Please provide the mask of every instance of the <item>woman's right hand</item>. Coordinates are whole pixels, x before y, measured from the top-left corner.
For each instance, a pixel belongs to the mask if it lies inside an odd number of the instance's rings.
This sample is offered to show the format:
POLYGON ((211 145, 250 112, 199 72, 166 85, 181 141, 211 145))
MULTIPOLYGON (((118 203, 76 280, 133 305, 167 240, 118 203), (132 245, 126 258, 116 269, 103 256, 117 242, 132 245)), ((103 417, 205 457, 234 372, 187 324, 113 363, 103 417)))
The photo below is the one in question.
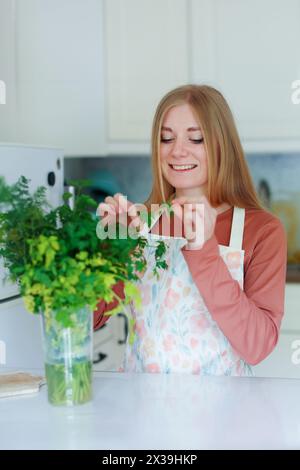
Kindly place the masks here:
POLYGON ((104 228, 107 225, 114 223, 119 223, 125 226, 131 226, 140 231, 143 228, 144 224, 139 215, 137 208, 135 204, 127 200, 125 196, 120 193, 117 193, 113 196, 107 196, 104 201, 105 202, 100 203, 97 209, 97 214, 101 217, 100 221, 104 228))

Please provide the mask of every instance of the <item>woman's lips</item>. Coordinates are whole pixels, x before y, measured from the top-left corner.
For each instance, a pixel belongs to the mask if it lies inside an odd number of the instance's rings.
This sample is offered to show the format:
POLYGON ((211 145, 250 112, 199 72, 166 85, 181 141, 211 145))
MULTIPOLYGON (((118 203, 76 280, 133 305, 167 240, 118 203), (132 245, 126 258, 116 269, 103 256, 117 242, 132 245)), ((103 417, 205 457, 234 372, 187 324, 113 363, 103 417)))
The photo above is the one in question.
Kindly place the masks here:
POLYGON ((175 165, 169 164, 169 166, 173 171, 178 172, 186 172, 191 171, 197 167, 197 165, 195 164, 179 165, 175 165))

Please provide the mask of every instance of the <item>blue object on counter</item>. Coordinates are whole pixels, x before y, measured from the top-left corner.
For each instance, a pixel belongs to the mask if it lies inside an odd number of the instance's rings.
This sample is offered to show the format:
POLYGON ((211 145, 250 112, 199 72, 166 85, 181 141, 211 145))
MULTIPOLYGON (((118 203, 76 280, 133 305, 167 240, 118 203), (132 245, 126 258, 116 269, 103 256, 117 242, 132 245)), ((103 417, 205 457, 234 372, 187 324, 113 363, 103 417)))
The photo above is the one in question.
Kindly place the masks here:
POLYGON ((89 181, 91 182, 90 189, 94 192, 105 197, 108 195, 113 195, 118 192, 120 192, 120 186, 115 177, 109 170, 98 170, 100 171, 93 172, 93 174, 88 177, 89 181))

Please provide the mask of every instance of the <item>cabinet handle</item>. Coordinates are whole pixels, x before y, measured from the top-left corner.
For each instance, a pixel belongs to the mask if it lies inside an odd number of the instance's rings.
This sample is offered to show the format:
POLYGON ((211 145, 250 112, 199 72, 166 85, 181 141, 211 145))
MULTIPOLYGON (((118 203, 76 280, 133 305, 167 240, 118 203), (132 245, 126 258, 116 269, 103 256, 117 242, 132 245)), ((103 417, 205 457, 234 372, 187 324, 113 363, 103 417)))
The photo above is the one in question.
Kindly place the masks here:
POLYGON ((107 354, 101 353, 102 352, 98 353, 98 358, 94 360, 93 359, 93 364, 96 364, 100 362, 106 358, 107 356, 107 354))
POLYGON ((116 315, 124 318, 124 339, 117 340, 119 345, 127 343, 126 342, 126 341, 128 334, 128 320, 126 315, 122 313, 119 313, 116 315))

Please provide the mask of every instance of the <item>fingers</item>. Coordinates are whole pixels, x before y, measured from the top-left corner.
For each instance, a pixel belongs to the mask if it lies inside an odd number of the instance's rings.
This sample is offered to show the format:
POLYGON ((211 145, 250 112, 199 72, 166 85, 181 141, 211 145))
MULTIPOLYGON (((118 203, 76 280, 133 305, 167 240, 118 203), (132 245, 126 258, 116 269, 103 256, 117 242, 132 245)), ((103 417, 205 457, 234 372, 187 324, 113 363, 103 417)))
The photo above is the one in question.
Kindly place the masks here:
POLYGON ((140 231, 142 230, 144 226, 144 222, 138 217, 136 217, 132 219, 130 223, 130 227, 132 227, 136 229, 138 229, 138 231, 140 231))
POLYGON ((191 218, 193 213, 196 211, 202 214, 203 212, 202 208, 202 204, 195 203, 191 203, 189 200, 189 202, 182 205, 178 203, 176 203, 172 204, 172 206, 174 213, 179 219, 183 220, 187 220, 191 218))
POLYGON ((118 214, 124 212, 126 212, 128 208, 128 202, 126 198, 120 193, 116 193, 113 197, 111 196, 107 196, 104 200, 104 202, 100 203, 98 207, 97 213, 102 216, 106 212, 110 213, 111 214, 118 214))
POLYGON ((112 220, 112 219, 111 215, 107 215, 109 216, 106 216, 102 218, 101 218, 100 222, 103 226, 104 228, 106 225, 110 225, 109 224, 112 220))
POLYGON ((130 226, 138 230, 138 231, 142 231, 147 223, 147 217, 145 217, 145 210, 147 215, 147 210, 143 204, 133 204, 129 207, 128 211, 128 215, 129 215, 131 219, 130 226))
POLYGON ((188 240, 197 240, 197 243, 203 239, 204 227, 204 210, 203 203, 199 203, 199 199, 182 197, 177 199, 172 203, 172 207, 175 215, 177 217, 182 221, 183 225, 184 237, 188 240))
POLYGON ((184 230, 185 238, 189 240, 193 238, 194 238, 195 235, 193 229, 194 231, 193 224, 193 214, 194 212, 192 208, 192 204, 188 203, 190 204, 185 204, 184 209, 183 219, 184 221, 184 230))
POLYGON ((100 203, 97 209, 97 214, 100 216, 104 216, 106 212, 110 214, 115 214, 115 210, 113 209, 111 205, 103 202, 104 203, 100 203))
POLYGON ((120 193, 116 193, 113 197, 113 199, 119 209, 119 212, 127 212, 128 210, 128 203, 127 198, 120 193))
POLYGON ((100 203, 97 209, 96 213, 101 217, 102 217, 108 214, 112 214, 112 215, 117 213, 117 203, 113 197, 109 196, 107 196, 104 200, 104 202, 100 203))
MULTIPOLYGON (((139 212, 137 206, 139 206, 127 200, 125 196, 120 193, 117 193, 113 196, 107 196, 104 201, 105 202, 100 203, 97 209, 97 213, 101 218, 100 222, 104 227, 109 224, 118 222, 123 225, 127 226, 129 223, 131 227, 141 230, 143 229, 145 222, 143 222, 139 215, 139 212)), ((144 210, 144 206, 142 205, 142 206, 144 210)))
POLYGON ((205 214, 205 216, 207 223, 213 223, 217 215, 217 210, 213 207, 210 204, 205 195, 197 198, 195 197, 185 197, 185 196, 174 199, 171 203, 173 207, 179 205, 183 208, 184 212, 188 211, 191 204, 193 209, 199 212, 199 214, 205 214))
POLYGON ((116 199, 115 198, 111 196, 107 196, 104 200, 104 202, 110 205, 115 208, 119 207, 118 206, 118 203, 116 199))
POLYGON ((175 213, 183 217, 183 224, 185 236, 189 242, 191 241, 194 247, 201 247, 205 241, 211 238, 214 233, 216 221, 218 213, 217 209, 211 206, 209 200, 204 196, 199 197, 181 197, 174 199, 171 203, 175 213), (178 206, 180 206, 183 212, 179 212, 178 206))
POLYGON ((133 218, 137 216, 138 214, 136 206, 133 204, 131 204, 128 209, 128 215, 133 218))

